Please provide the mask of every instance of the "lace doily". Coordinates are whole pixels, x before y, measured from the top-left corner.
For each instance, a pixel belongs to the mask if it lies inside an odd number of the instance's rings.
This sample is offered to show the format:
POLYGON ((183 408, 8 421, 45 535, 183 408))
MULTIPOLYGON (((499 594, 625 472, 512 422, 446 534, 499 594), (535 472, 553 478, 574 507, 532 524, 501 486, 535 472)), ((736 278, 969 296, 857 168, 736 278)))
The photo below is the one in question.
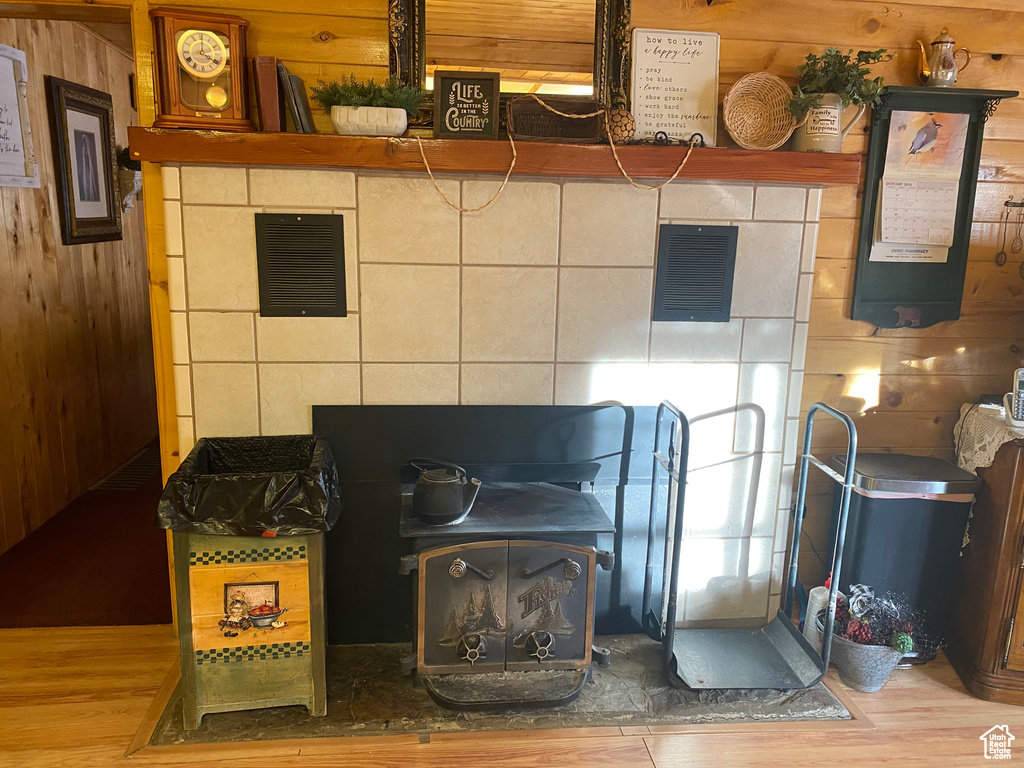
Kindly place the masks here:
POLYGON ((959 420, 953 431, 955 443, 957 447, 957 463, 960 468, 976 474, 976 469, 988 467, 993 463, 997 451, 1004 443, 1017 439, 1024 439, 1024 429, 1010 427, 998 412, 980 408, 973 404, 964 404, 961 408, 959 420))

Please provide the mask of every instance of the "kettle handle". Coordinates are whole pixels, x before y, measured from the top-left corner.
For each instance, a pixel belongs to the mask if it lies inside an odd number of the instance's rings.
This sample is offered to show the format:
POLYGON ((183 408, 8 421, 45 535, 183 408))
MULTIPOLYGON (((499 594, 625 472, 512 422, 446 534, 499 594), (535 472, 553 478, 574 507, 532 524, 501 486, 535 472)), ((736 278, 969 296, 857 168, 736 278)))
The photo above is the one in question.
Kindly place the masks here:
POLYGON ((422 472, 427 471, 420 464, 431 465, 435 465, 444 467, 455 470, 456 476, 467 477, 466 471, 461 467, 452 463, 428 458, 419 457, 408 459, 407 463, 416 469, 422 472))
POLYGON ((956 54, 962 51, 966 54, 966 59, 963 65, 958 67, 957 73, 959 74, 966 69, 969 64, 971 60, 972 56, 971 52, 965 47, 961 47, 953 52, 954 60, 955 62, 956 58, 956 54))

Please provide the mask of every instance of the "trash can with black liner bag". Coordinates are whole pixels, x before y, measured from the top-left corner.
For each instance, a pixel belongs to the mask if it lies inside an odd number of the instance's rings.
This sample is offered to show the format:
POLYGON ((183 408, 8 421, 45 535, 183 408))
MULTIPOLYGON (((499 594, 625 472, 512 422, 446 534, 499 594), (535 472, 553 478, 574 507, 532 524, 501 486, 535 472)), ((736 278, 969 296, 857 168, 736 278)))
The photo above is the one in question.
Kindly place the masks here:
POLYGON ((337 520, 343 507, 335 462, 325 439, 310 435, 200 439, 176 471, 168 479, 158 507, 157 525, 172 530, 176 607, 181 657, 181 689, 185 729, 196 729, 206 713, 302 704, 314 716, 326 715, 325 652, 326 641, 323 602, 323 535, 337 520))

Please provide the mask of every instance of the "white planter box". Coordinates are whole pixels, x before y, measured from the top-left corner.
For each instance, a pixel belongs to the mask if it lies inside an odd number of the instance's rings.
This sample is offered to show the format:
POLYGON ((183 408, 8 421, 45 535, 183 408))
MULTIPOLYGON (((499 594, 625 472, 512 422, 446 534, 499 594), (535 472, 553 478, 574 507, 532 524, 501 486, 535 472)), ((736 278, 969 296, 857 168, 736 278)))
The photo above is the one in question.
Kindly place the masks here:
POLYGON ((331 122, 336 133, 343 135, 400 136, 407 128, 408 116, 407 111, 398 108, 335 106, 331 108, 331 122))

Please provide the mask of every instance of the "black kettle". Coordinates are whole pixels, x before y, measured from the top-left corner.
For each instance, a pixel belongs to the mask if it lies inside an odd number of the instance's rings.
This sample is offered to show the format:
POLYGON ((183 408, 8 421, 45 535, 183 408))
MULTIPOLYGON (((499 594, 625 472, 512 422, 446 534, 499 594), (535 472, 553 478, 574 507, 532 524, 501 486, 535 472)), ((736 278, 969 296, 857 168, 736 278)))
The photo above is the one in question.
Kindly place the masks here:
POLYGON ((469 512, 478 494, 481 484, 479 480, 468 478, 465 470, 457 465, 442 461, 423 458, 409 459, 409 464, 421 472, 413 492, 412 509, 415 516, 425 522, 432 524, 447 524, 460 522, 469 512))

